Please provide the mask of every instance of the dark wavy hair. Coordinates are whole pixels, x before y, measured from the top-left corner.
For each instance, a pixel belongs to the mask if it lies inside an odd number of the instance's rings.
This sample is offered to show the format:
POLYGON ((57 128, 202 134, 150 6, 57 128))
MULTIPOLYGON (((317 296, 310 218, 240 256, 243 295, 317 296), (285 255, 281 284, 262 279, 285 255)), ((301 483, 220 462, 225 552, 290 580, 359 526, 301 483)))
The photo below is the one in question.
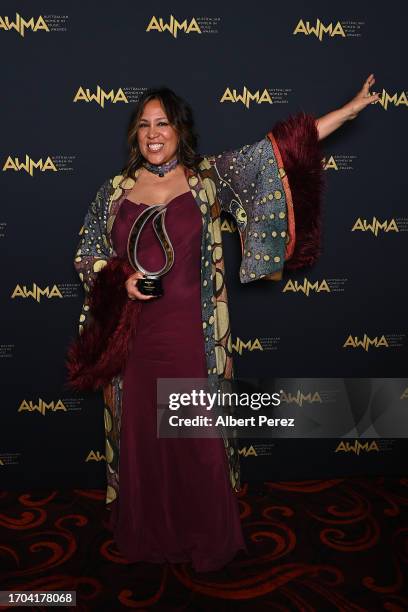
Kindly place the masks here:
POLYGON ((179 137, 179 145, 177 153, 177 157, 180 163, 189 168, 196 169, 202 157, 196 153, 198 137, 196 133, 192 109, 186 101, 177 95, 170 89, 166 87, 161 87, 157 88, 150 88, 142 95, 132 113, 128 128, 127 139, 129 150, 129 154, 127 162, 122 171, 125 176, 133 178, 135 172, 142 164, 145 158, 141 153, 138 145, 137 136, 138 125, 146 103, 153 99, 158 99, 161 103, 165 111, 169 121, 178 133, 179 137))

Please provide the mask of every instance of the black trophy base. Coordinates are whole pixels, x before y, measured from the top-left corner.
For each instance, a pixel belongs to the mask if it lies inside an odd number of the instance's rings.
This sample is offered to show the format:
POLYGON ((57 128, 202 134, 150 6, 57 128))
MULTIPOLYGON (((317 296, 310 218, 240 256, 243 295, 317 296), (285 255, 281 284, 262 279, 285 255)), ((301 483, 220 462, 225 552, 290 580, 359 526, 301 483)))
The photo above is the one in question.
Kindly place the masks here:
POLYGON ((163 296, 163 290, 160 276, 159 278, 146 278, 138 279, 137 287, 140 292, 144 295, 159 297, 163 296))

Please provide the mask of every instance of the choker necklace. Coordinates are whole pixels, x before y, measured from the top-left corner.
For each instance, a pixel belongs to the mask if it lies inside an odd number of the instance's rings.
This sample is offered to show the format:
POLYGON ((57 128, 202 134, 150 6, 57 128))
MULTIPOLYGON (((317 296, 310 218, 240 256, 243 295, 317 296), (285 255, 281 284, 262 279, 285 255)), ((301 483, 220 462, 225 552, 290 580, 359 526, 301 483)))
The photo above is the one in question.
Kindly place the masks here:
POLYGON ((168 172, 174 168, 179 162, 177 158, 167 163, 156 165, 152 164, 146 160, 142 164, 147 170, 156 174, 160 177, 164 177, 164 174, 168 172))

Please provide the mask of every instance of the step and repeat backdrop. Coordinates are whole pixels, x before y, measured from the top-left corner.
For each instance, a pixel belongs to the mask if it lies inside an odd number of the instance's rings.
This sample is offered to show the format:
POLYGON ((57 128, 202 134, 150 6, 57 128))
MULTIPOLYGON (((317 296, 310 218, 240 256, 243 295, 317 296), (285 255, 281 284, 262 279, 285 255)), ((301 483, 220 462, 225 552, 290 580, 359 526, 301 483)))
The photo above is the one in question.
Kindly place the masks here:
POLYGON ((343 105, 356 94, 371 71, 377 79, 374 88, 382 98, 323 142, 326 185, 323 201, 323 253, 314 268, 286 274, 280 282, 260 281, 243 285, 239 281, 240 243, 232 218, 224 217, 222 226, 237 377, 290 380, 282 399, 300 417, 321 419, 336 422, 340 404, 327 402, 327 380, 335 381, 353 415, 337 436, 241 440, 241 452, 244 480, 317 478, 366 473, 402 473, 407 469, 405 433, 408 404, 406 271, 408 238, 407 173, 406 169, 407 75, 403 64, 406 16, 404 3, 393 0, 379 7, 368 1, 270 3, 266 1, 223 3, 155 2, 37 1, 0 3, 0 38, 2 69, 0 124, 1 128, 0 295, 0 366, 2 405, 0 417, 0 475, 3 487, 81 486, 102 487, 105 476, 102 394, 76 394, 65 389, 65 352, 76 332, 83 290, 72 263, 85 213, 100 184, 120 171, 126 158, 126 130, 133 108, 141 94, 151 86, 167 85, 190 103, 195 113, 201 153, 214 153, 259 141, 275 123, 301 110, 320 116, 343 105))

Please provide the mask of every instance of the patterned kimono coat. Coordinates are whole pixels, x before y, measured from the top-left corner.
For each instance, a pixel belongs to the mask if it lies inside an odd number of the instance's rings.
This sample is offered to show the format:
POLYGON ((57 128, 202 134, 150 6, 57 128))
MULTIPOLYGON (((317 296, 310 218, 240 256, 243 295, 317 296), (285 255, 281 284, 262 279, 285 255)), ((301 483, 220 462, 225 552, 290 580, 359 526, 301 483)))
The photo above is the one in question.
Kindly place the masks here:
MULTIPOLYGON (((320 223, 320 197, 322 182, 322 167, 315 122, 312 116, 301 113, 276 125, 262 140, 235 150, 202 158, 197 170, 188 170, 187 178, 191 191, 202 216, 201 265, 201 296, 202 322, 209 382, 218 382, 233 379, 232 346, 222 244, 220 214, 224 210, 232 215, 239 231, 242 253, 239 273, 241 282, 246 283, 260 279, 279 280, 285 267, 294 269, 313 264, 319 253, 320 223)), ((106 181, 99 189, 86 214, 75 259, 75 267, 85 288, 85 298, 80 318, 79 337, 75 348, 71 348, 68 364, 71 387, 78 389, 103 387, 107 472, 107 505, 119 495, 119 463, 122 387, 123 382, 120 370, 107 378, 96 376, 91 364, 102 359, 102 369, 128 341, 132 326, 131 311, 136 302, 128 300, 124 287, 125 279, 135 271, 125 264, 114 267, 117 257, 112 244, 111 231, 120 206, 136 182, 119 173, 106 181), (98 345, 93 329, 99 324, 101 328, 109 329, 109 339, 98 345), (117 345, 108 347, 115 333, 117 345), (105 284, 96 289, 104 274, 105 284), (105 319, 108 312, 111 320, 108 325, 105 319)), ((231 485, 236 493, 240 488, 240 472, 237 440, 223 435, 231 485)))

